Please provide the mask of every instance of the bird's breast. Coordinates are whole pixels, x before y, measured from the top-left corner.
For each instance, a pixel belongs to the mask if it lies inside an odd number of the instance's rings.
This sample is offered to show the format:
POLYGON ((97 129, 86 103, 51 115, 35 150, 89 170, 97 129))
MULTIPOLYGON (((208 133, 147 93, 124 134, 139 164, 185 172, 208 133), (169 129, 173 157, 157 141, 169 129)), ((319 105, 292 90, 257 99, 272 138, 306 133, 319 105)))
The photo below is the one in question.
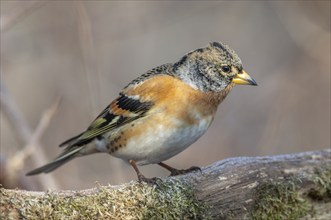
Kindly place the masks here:
POLYGON ((158 116, 150 116, 145 119, 150 121, 147 122, 143 120, 136 123, 132 128, 122 132, 121 139, 126 139, 126 143, 119 147, 117 149, 113 154, 115 156, 127 160, 133 159, 139 164, 143 165, 145 164, 158 163, 168 159, 179 153, 195 142, 197 140, 205 133, 213 120, 212 116, 201 118, 192 124, 177 118, 171 118, 171 119, 158 116))

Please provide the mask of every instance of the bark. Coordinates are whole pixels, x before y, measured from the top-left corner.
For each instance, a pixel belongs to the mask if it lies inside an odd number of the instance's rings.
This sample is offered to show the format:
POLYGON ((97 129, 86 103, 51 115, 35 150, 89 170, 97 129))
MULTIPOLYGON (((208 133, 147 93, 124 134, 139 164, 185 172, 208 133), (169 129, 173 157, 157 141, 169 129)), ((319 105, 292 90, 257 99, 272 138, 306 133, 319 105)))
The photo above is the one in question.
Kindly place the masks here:
POLYGON ((1 189, 0 219, 129 219, 149 219, 153 217, 157 219, 313 219, 331 219, 331 150, 325 150, 287 155, 260 157, 241 157, 222 160, 208 166, 199 171, 180 176, 164 178, 154 185, 140 184, 135 181, 118 186, 99 186, 93 189, 78 191, 59 191, 35 192, 20 190, 13 190, 1 189))

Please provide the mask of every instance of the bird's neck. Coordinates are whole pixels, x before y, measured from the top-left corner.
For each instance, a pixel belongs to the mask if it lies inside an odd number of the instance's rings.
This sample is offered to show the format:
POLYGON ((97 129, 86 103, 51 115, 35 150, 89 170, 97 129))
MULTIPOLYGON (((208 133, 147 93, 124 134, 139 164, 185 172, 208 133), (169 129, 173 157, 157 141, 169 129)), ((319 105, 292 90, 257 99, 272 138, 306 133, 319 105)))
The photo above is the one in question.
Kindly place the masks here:
POLYGON ((235 85, 234 83, 230 83, 226 88, 221 91, 217 92, 207 92, 208 96, 208 101, 211 105, 215 106, 216 109, 220 103, 226 98, 228 94, 232 89, 235 85))
POLYGON ((175 67, 173 71, 175 75, 175 77, 177 77, 190 86, 195 89, 199 90, 203 92, 214 92, 227 94, 232 87, 227 89, 228 85, 224 82, 216 81, 214 81, 207 77, 208 76, 202 72, 206 70, 204 69, 196 63, 194 63, 188 62, 178 66, 174 65, 174 67, 175 67))

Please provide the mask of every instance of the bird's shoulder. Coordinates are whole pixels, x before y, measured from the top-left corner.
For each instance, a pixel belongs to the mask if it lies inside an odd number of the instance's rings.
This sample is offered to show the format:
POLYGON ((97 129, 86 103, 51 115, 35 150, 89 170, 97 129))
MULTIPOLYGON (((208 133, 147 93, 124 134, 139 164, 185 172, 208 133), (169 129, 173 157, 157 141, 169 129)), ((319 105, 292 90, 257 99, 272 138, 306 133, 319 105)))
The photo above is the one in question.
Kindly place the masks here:
POLYGON ((156 67, 144 73, 130 82, 127 86, 124 87, 124 91, 125 90, 130 87, 134 87, 146 81, 147 80, 159 75, 168 75, 173 76, 175 75, 173 69, 173 64, 169 63, 168 63, 156 67))

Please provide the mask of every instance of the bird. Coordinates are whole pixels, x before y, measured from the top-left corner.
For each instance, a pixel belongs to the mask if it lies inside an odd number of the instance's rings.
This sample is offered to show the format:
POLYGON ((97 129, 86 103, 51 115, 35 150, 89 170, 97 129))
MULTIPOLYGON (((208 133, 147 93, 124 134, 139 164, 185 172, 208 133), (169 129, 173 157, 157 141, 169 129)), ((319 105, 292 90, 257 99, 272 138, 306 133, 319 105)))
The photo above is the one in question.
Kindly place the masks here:
POLYGON ((152 164, 157 164, 170 171, 171 176, 178 175, 200 169, 194 166, 185 170, 180 170, 167 165, 164 161, 180 153, 200 138, 211 125, 218 107, 235 85, 257 85, 256 81, 243 69, 241 60, 234 50, 222 42, 211 42, 207 46, 196 49, 188 53, 176 62, 161 65, 150 70, 131 81, 107 107, 95 118, 86 130, 59 145, 61 147, 66 146, 62 153, 51 162, 27 173, 27 176, 43 173, 48 173, 56 169, 74 158, 96 153, 107 153, 128 162, 134 169, 140 182, 153 182, 156 178, 146 178, 137 166, 152 164))

